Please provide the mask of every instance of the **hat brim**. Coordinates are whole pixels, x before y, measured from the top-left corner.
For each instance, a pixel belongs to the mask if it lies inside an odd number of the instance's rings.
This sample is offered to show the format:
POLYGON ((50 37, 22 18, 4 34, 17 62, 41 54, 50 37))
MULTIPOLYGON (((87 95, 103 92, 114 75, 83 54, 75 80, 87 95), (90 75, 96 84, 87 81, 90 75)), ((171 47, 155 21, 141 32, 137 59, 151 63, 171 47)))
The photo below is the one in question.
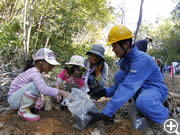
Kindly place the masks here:
POLYGON ((76 65, 82 67, 86 69, 87 68, 83 65, 71 62, 69 63, 67 62, 64 64, 69 65, 76 65))
POLYGON ((56 65, 60 65, 60 63, 55 60, 45 60, 50 64, 56 66, 56 65))
POLYGON ((87 52, 86 55, 89 55, 91 53, 95 54, 99 56, 104 60, 104 56, 103 56, 99 53, 91 50, 87 52))
POLYGON ((107 43, 106 46, 112 45, 112 44, 117 42, 123 40, 129 39, 134 37, 132 34, 131 36, 125 37, 117 40, 113 40, 113 41, 107 43))

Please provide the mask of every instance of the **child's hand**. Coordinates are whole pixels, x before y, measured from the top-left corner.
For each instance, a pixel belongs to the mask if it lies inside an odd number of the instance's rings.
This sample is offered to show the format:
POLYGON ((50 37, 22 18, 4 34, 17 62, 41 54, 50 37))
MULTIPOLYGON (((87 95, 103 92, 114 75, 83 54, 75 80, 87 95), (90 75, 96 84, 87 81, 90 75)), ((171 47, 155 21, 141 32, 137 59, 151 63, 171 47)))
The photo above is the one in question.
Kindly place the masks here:
POLYGON ((68 97, 70 93, 63 90, 59 90, 58 96, 68 97))
POLYGON ((102 80, 101 70, 103 66, 104 65, 99 65, 101 66, 97 67, 95 71, 96 75, 96 81, 98 82, 102 80))
POLYGON ((58 104, 62 98, 61 96, 56 96, 55 98, 57 102, 58 104))
POLYGON ((35 106, 35 108, 39 110, 40 112, 40 110, 43 106, 43 104, 41 94, 36 101, 35 106))
POLYGON ((100 75, 101 77, 101 70, 103 66, 104 65, 99 65, 101 66, 97 67, 95 71, 97 77, 98 76, 100 75))
POLYGON ((96 75, 96 81, 98 82, 102 80, 102 77, 100 73, 97 77, 96 75))

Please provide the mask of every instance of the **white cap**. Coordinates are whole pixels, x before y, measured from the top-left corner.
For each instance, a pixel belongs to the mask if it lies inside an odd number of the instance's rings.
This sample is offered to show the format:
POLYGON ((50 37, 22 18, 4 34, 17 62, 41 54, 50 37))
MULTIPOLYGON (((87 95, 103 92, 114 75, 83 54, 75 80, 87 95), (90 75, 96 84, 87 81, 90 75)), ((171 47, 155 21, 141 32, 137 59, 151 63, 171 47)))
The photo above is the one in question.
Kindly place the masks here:
POLYGON ((69 64, 80 66, 84 68, 85 68, 84 61, 85 59, 81 56, 77 55, 73 55, 75 56, 72 56, 69 62, 65 63, 67 65, 71 65, 69 64))
POLYGON ((56 59, 55 55, 53 51, 47 48, 42 48, 38 50, 35 55, 34 58, 35 61, 40 60, 44 60, 48 63, 52 65, 60 65, 60 63, 56 61, 56 59))

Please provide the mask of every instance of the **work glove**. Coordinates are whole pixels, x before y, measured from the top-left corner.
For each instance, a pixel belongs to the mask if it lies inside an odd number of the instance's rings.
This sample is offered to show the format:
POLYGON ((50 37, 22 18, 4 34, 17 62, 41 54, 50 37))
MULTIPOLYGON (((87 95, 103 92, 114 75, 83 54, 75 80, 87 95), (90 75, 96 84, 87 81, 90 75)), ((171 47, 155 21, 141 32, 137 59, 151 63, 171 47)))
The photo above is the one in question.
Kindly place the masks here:
POLYGON ((107 121, 111 119, 113 119, 105 115, 101 112, 102 113, 97 112, 93 112, 89 111, 87 114, 92 117, 91 121, 89 123, 90 125, 95 123, 101 120, 107 121))
POLYGON ((106 96, 106 92, 105 88, 100 88, 93 90, 90 94, 91 98, 95 99, 96 100, 97 100, 102 97, 105 96, 106 96))
POLYGON ((53 110, 52 109, 52 101, 50 97, 49 97, 46 102, 45 104, 45 108, 43 108, 47 111, 53 110))

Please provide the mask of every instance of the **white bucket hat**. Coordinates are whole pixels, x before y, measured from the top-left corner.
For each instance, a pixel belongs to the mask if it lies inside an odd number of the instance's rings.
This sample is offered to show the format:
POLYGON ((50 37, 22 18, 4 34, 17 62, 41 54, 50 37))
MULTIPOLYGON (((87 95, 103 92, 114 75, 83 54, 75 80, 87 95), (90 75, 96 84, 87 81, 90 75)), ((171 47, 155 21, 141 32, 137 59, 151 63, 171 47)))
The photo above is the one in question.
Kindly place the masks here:
POLYGON ((43 48, 39 49, 36 53, 34 57, 34 61, 40 60, 44 60, 48 63, 52 65, 60 65, 60 63, 56 61, 56 59, 55 55, 53 51, 47 48, 43 48))
POLYGON ((77 55, 73 55, 70 60, 70 61, 64 64, 69 65, 75 65, 80 66, 84 68, 86 68, 84 64, 84 60, 86 60, 81 56, 77 55))

